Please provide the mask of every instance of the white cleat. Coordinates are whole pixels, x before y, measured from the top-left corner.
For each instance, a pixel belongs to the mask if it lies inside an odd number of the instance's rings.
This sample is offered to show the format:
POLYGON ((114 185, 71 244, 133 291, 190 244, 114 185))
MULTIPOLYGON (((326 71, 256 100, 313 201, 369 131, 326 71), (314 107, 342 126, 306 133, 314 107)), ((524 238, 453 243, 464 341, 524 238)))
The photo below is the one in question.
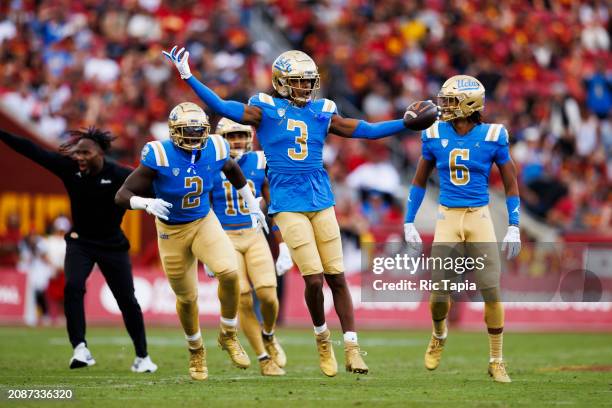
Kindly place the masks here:
POLYGON ((70 366, 69 364, 70 369, 80 368, 94 365, 95 361, 84 343, 81 343, 75 347, 73 355, 70 361, 70 366))
POLYGON ((137 373, 154 373, 158 368, 156 364, 152 362, 151 358, 147 354, 147 356, 143 358, 139 357, 136 357, 132 366, 131 367, 131 371, 137 373))

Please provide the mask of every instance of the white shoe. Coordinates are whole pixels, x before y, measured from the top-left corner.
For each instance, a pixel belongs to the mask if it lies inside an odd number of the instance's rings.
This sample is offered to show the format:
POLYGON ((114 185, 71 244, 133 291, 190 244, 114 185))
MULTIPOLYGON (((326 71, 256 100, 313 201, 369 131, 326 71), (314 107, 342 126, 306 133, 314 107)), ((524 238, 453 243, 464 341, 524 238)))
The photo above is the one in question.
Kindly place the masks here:
POLYGON ((143 358, 139 357, 136 357, 132 366, 131 367, 132 372, 141 373, 149 372, 151 373, 155 372, 158 368, 156 364, 152 362, 151 358, 147 354, 147 356, 143 358))
POLYGON ((85 367, 94 365, 95 361, 92 356, 90 352, 85 345, 85 343, 81 343, 74 348, 74 352, 72 357, 70 361, 70 369, 85 367))

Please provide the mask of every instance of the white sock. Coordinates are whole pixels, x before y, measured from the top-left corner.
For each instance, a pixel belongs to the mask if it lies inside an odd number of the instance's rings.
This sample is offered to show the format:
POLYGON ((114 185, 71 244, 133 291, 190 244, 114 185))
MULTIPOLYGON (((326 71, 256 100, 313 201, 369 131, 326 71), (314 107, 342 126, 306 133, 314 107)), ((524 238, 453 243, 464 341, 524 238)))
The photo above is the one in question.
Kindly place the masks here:
POLYGON ((267 336, 272 336, 274 335, 274 331, 269 332, 269 333, 264 330, 266 329, 262 329, 262 333, 267 336))
POLYGON ((348 342, 357 343, 357 334, 358 333, 354 332, 346 331, 343 336, 344 338, 344 342, 348 342))
POLYGON ((236 327, 237 325, 238 320, 237 317, 233 318, 234 319, 229 319, 222 317, 220 317, 220 320, 223 325, 231 327, 236 327))
POLYGON ((320 326, 314 326, 314 331, 316 335, 320 334, 326 331, 327 329, 327 325, 326 323, 322 323, 324 324, 320 326))
POLYGON ((490 358, 489 360, 490 364, 492 362, 503 362, 503 358, 490 358))
POLYGON ((257 357, 260 362, 262 359, 269 358, 269 355, 265 352, 264 352, 258 356, 257 357))
POLYGON ((201 331, 198 331, 198 332, 192 335, 189 335, 185 334, 185 337, 187 341, 196 341, 202 337, 201 335, 201 331))
POLYGON ((433 336, 441 340, 446 339, 448 332, 448 330, 446 330, 442 336, 437 336, 434 331, 433 334, 433 336))

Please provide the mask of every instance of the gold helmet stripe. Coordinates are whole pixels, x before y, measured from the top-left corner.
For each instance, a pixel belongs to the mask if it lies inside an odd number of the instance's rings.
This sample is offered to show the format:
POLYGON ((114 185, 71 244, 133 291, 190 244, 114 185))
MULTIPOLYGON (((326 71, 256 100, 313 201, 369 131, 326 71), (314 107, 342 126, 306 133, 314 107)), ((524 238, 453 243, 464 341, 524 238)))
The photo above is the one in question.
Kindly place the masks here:
POLYGON ((426 130, 426 134, 427 138, 439 138, 438 126, 439 122, 436 121, 433 125, 426 130))
POLYGON ((274 99, 269 95, 265 93, 259 93, 259 100, 262 102, 272 106, 275 106, 274 99))
POLYGON ((499 138, 499 136, 501 132, 502 125, 498 124, 491 124, 488 129, 485 141, 490 141, 497 142, 499 138))
POLYGON ((156 164, 159 166, 163 167, 167 167, 169 166, 167 156, 165 151, 161 142, 157 141, 154 141, 149 143, 153 148, 154 153, 156 160, 156 164))
POLYGON ((263 151, 258 151, 256 152, 258 161, 257 162, 257 169, 265 169, 266 164, 266 160, 265 155, 263 151))

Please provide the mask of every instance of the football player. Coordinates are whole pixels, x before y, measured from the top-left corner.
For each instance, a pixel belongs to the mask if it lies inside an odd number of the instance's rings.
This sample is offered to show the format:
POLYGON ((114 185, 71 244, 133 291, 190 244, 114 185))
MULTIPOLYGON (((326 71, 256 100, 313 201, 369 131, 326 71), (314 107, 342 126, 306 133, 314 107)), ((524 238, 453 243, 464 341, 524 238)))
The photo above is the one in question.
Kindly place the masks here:
MULTIPOLYGON (((262 231, 252 228, 249 211, 244 202, 222 171, 214 176, 211 198, 213 210, 233 244, 238 261, 238 273, 240 285, 239 320, 242 329, 258 357, 262 375, 276 376, 286 374, 282 368, 286 365, 286 355, 275 337, 274 332, 279 306, 276 290, 277 283, 273 258, 265 236, 262 231), (258 299, 263 320, 263 331, 253 309, 252 286, 258 299)), ((262 196, 269 203, 269 187, 265 172, 266 160, 262 151, 252 151, 253 130, 251 126, 239 124, 227 118, 221 118, 215 132, 229 142, 230 156, 240 167, 256 198, 262 196)), ((281 275, 293 266, 287 245, 282 241, 279 246, 279 256, 276 266, 277 273, 281 275)))
MULTIPOLYGON (((505 189, 509 223, 506 235, 503 239, 502 250, 507 250, 508 259, 517 256, 521 246, 519 228, 520 202, 515 166, 509 154, 509 137, 504 125, 482 123, 481 112, 484 108, 485 89, 477 79, 467 75, 458 75, 450 78, 443 85, 438 95, 438 103, 442 110, 441 120, 422 132, 422 152, 409 194, 405 224, 405 239, 413 249, 420 247, 421 239, 414 225, 414 220, 425 193, 426 182, 434 168, 438 169, 440 181, 439 213, 435 229, 432 256, 438 255, 459 243, 464 243, 473 256, 481 256, 486 253, 485 268, 480 272, 475 272, 476 283, 485 301, 485 320, 489 336, 490 356, 488 372, 496 382, 511 382, 502 359, 502 348, 504 313, 499 293, 500 264, 495 235, 488 207, 488 179, 493 163, 499 168, 505 189)), ((432 291, 430 298, 430 307, 433 323, 433 333, 425 355, 426 369, 433 370, 438 367, 446 340, 447 333, 446 320, 450 306, 450 294, 446 291, 432 291)))
POLYGON ((225 101, 192 75, 188 63, 189 52, 175 47, 169 52, 163 52, 176 66, 181 76, 202 100, 216 113, 240 123, 255 127, 267 160, 271 199, 268 211, 278 226, 291 254, 305 280, 305 299, 313 322, 321 371, 328 376, 336 376, 337 364, 332 347, 331 336, 325 321, 323 285, 326 281, 333 295, 334 304, 344 335, 345 367, 348 372, 367 373, 368 369, 361 355, 355 326, 352 300, 344 274, 343 258, 339 227, 334 212, 335 203, 329 178, 323 166, 322 156, 324 141, 329 133, 349 138, 377 139, 402 132, 422 119, 415 115, 405 116, 403 120, 394 120, 376 123, 341 117, 338 113, 334 102, 327 99, 317 99, 316 94, 321 84, 316 64, 307 54, 296 50, 284 52, 273 62, 272 75, 273 94, 260 93, 251 97, 247 105, 234 101, 225 101))
POLYGON ((210 127, 208 117, 200 107, 190 102, 185 102, 176 106, 170 113, 168 123, 170 134, 170 140, 149 142, 144 146, 141 156, 141 163, 127 179, 117 193, 116 203, 127 208, 144 210, 156 217, 159 250, 163 268, 176 297, 177 312, 187 340, 190 353, 189 373, 194 380, 205 380, 208 376, 205 351, 199 324, 198 311, 197 261, 202 261, 213 271, 219 282, 218 292, 221 308, 221 328, 218 338, 219 346, 227 351, 235 366, 246 369, 250 364, 249 358, 238 341, 236 332, 239 295, 238 266, 231 242, 223 230, 214 212, 210 210, 209 193, 212 188, 212 178, 221 170, 246 203, 253 223, 267 228, 265 218, 238 165, 229 156, 229 145, 218 135, 209 136, 210 127), (145 198, 152 188, 155 198, 145 198))

